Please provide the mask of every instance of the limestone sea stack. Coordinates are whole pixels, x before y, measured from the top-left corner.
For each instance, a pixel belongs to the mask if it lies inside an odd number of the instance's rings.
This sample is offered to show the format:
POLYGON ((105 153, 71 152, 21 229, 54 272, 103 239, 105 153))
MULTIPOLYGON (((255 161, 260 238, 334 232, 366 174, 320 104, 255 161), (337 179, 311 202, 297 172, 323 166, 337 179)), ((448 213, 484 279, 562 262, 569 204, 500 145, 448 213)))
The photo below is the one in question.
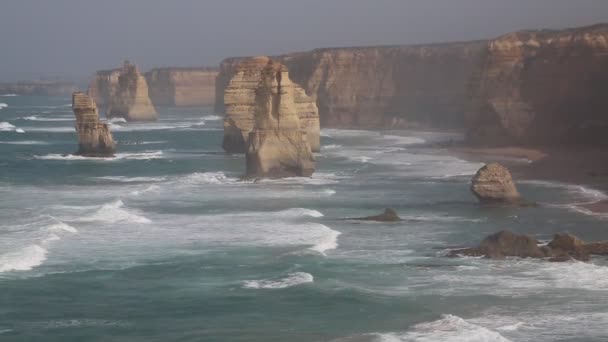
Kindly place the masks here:
POLYGON ((252 131, 248 135, 246 157, 247 177, 266 177, 275 178, 297 176, 311 176, 315 169, 315 161, 307 137, 307 132, 301 128, 296 103, 296 87, 289 78, 287 68, 283 65, 267 58, 256 60, 256 64, 265 61, 265 66, 261 69, 260 78, 254 92, 253 103, 254 119, 252 131))
POLYGON ((148 87, 146 80, 134 64, 126 60, 123 67, 118 69, 97 72, 96 78, 89 87, 89 96, 95 98, 106 111, 106 118, 123 118, 128 121, 153 121, 157 120, 157 113, 150 99, 148 87))
MULTIPOLYGON (((221 104, 216 106, 218 111, 225 111, 223 149, 231 153, 245 153, 248 136, 254 125, 254 118, 256 107, 255 99, 257 90, 262 80, 262 73, 271 60, 267 56, 258 57, 235 60, 232 64, 222 66, 221 78, 219 75, 216 84, 225 83, 225 87, 219 87, 223 92, 221 104)), ((283 78, 283 84, 288 82, 294 93, 289 95, 293 97, 295 112, 300 121, 300 128, 306 131, 309 144, 313 152, 320 150, 320 127, 318 109, 313 99, 300 87, 292 82, 287 71, 283 78)), ((280 66, 284 70, 288 69, 284 66, 280 66)))
POLYGON ((75 92, 72 96, 72 106, 76 119, 76 129, 78 136, 79 149, 77 155, 96 157, 110 157, 114 154, 116 145, 107 124, 99 122, 99 114, 94 100, 87 95, 81 92, 75 92))
POLYGON ((497 163, 492 163, 480 168, 472 180, 471 187, 472 192, 482 204, 517 204, 522 203, 521 197, 513 181, 511 174, 507 168, 497 163))

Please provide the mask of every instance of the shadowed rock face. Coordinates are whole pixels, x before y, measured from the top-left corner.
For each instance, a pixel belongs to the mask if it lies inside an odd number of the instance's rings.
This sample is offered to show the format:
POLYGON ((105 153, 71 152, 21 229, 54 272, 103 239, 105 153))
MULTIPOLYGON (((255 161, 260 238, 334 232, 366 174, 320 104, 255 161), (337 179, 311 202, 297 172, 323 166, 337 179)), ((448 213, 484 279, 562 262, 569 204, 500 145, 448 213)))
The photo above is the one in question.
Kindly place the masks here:
POLYGON ((480 168, 472 180, 471 187, 472 192, 482 204, 518 204, 522 202, 521 197, 514 183, 511 175, 508 169, 497 163, 492 163, 480 168))
MULTIPOLYGON (((223 147, 227 152, 236 153, 245 152, 249 132, 253 129, 256 106, 255 99, 257 90, 262 80, 262 74, 270 60, 267 56, 240 59, 233 65, 223 67, 224 74, 218 77, 218 84, 227 83, 223 91, 223 98, 220 107, 225 108, 224 133, 223 147)), ((289 96, 293 98, 295 112, 300 121, 299 125, 302 130, 306 131, 308 143, 313 151, 320 151, 320 127, 318 111, 313 99, 306 95, 305 91, 290 80, 287 71, 284 76, 284 83, 289 85, 293 92, 289 96)), ((285 66, 281 67, 286 70, 285 66)))
POLYGON ((107 124, 100 123, 96 105, 93 99, 87 95, 81 92, 74 92, 72 98, 72 106, 76 119, 76 130, 78 135, 79 149, 77 155, 97 157, 106 157, 113 156, 116 146, 107 124))
POLYGON ((467 137, 470 142, 487 145, 520 144, 608 144, 608 137, 605 133, 608 128, 608 118, 605 114, 608 104, 605 87, 608 82, 608 24, 573 29, 561 30, 522 31, 505 35, 488 43, 484 53, 485 57, 472 78, 472 107, 467 115, 468 127, 467 137))
POLYGON ((217 69, 205 68, 160 68, 158 69, 153 69, 145 73, 145 77, 149 88, 149 95, 154 106, 165 106, 188 107, 213 105, 215 101, 215 81, 218 73, 217 69))
POLYGON ((153 121, 157 120, 157 114, 149 97, 147 81, 138 71, 136 66, 128 62, 124 62, 123 68, 119 69, 98 72, 94 81, 90 86, 88 91, 89 95, 99 101, 101 106, 106 108, 106 117, 110 118, 117 117, 123 118, 128 121, 153 121))
MULTIPOLYGON (((297 113, 295 85, 289 79, 287 69, 281 64, 265 59, 266 63, 260 74, 261 78, 254 92, 254 122, 252 131, 248 134, 246 158, 247 177, 272 177, 311 176, 314 171, 315 163, 307 137, 307 132, 300 127, 300 118, 297 113)), ((258 59, 258 63, 263 61, 258 59)))

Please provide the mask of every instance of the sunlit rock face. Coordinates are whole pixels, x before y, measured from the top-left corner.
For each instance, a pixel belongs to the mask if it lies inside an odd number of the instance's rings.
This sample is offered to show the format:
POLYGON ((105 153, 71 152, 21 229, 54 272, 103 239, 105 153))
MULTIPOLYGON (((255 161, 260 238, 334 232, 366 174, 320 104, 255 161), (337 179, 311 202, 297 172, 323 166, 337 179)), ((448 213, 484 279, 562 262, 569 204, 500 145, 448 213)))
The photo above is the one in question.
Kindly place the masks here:
POLYGON ((608 137, 605 133, 608 128, 608 118, 606 111, 608 104, 605 87, 608 82, 608 24, 557 31, 550 30, 524 31, 508 34, 489 42, 484 50, 484 58, 472 80, 472 106, 468 116, 468 140, 473 143, 493 145, 504 144, 608 144, 608 137))
MULTIPOLYGON (((266 56, 226 61, 218 76, 217 87, 222 90, 223 96, 221 102, 216 102, 216 111, 225 111, 223 148, 228 152, 235 153, 243 153, 246 149, 246 144, 249 134, 253 128, 256 105, 255 99, 257 90, 262 82, 264 70, 272 60, 266 56), (221 88, 222 83, 226 83, 225 87, 221 88)), ((313 151, 318 151, 320 147, 320 127, 318 110, 313 99, 307 95, 303 89, 290 81, 286 66, 281 65, 285 72, 284 83, 289 85, 296 115, 300 120, 299 127, 307 133, 309 144, 313 151)))
POLYGON ((149 97, 148 86, 146 81, 135 65, 126 61, 121 69, 117 69, 98 72, 95 79, 91 84, 88 92, 90 96, 99 101, 101 107, 106 109, 106 117, 111 118, 118 117, 123 118, 128 121, 153 121, 157 120, 157 113, 149 97))
POLYGON ((72 96, 72 106, 76 119, 76 123, 75 127, 77 132, 79 147, 77 155, 97 157, 108 157, 114 154, 116 146, 107 124, 99 122, 99 116, 95 102, 91 97, 81 92, 75 92, 72 96))
POLYGON ((307 137, 307 132, 301 128, 296 101, 296 85, 289 79, 289 75, 285 66, 269 59, 256 59, 254 63, 265 63, 255 90, 253 101, 254 121, 252 130, 248 133, 246 156, 247 177, 268 177, 272 178, 302 176, 311 176, 315 168, 315 161, 307 137))
POLYGON ((204 106, 214 105, 215 99, 215 81, 219 70, 210 68, 182 68, 173 67, 165 68, 153 69, 145 73, 145 77, 148 84, 150 98, 155 107, 164 106, 189 107, 204 106))

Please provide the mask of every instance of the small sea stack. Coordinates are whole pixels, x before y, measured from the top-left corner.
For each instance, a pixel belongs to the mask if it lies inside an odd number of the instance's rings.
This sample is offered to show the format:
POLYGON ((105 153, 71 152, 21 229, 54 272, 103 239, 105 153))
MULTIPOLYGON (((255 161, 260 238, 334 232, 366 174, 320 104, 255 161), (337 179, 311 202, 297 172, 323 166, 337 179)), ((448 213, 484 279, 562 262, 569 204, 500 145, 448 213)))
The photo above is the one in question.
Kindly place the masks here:
POLYGON ((394 209, 390 208, 386 208, 382 214, 372 216, 357 218, 351 218, 347 220, 364 221, 387 222, 397 222, 402 221, 398 214, 394 209))
POLYGON ((491 163, 480 168, 472 179, 471 186, 471 191, 478 199, 483 204, 522 204, 523 200, 514 183, 511 174, 507 168, 497 163, 491 163))
POLYGON ((75 153, 78 155, 93 157, 112 157, 115 151, 116 145, 107 124, 100 122, 97 107, 95 101, 90 97, 84 93, 80 92, 75 92, 72 96, 72 106, 74 114, 76 118, 76 129, 78 136, 79 150, 75 153))
POLYGON ((246 155, 246 175, 250 178, 266 177, 275 178, 301 176, 310 177, 315 170, 315 160, 305 131, 301 129, 299 117, 296 110, 295 97, 295 86, 289 79, 287 69, 281 64, 268 59, 266 65, 261 74, 261 79, 255 91, 255 106, 253 130, 248 135, 246 155))

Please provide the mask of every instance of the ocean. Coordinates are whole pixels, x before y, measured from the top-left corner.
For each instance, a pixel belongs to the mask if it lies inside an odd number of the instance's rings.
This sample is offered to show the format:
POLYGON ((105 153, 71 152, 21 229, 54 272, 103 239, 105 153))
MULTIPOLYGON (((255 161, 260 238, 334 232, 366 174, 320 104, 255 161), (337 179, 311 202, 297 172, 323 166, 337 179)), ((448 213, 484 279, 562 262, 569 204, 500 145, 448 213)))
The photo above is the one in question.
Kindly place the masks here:
POLYGON ((543 204, 538 208, 481 207, 469 191, 469 180, 481 165, 452 156, 435 142, 459 138, 453 133, 398 131, 382 132, 329 129, 322 130, 322 151, 316 155, 318 169, 312 178, 290 178, 278 180, 241 181, 245 166, 244 156, 222 153, 222 120, 209 108, 159 108, 160 120, 154 123, 129 123, 114 119, 110 125, 119 148, 115 158, 101 159, 71 156, 77 149, 70 98, 0 95, 0 341, 429 341, 478 342, 608 341, 608 263, 603 257, 584 262, 553 263, 522 259, 495 260, 444 257, 451 248, 474 245, 489 234, 505 229, 533 235, 541 241, 550 240, 555 232, 569 232, 589 241, 608 239, 605 217, 580 210, 574 205, 608 198, 604 193, 586 187, 537 180, 517 182, 521 192, 528 199, 543 204), (344 219, 373 215, 393 207, 405 221, 397 223, 360 222, 344 219))

